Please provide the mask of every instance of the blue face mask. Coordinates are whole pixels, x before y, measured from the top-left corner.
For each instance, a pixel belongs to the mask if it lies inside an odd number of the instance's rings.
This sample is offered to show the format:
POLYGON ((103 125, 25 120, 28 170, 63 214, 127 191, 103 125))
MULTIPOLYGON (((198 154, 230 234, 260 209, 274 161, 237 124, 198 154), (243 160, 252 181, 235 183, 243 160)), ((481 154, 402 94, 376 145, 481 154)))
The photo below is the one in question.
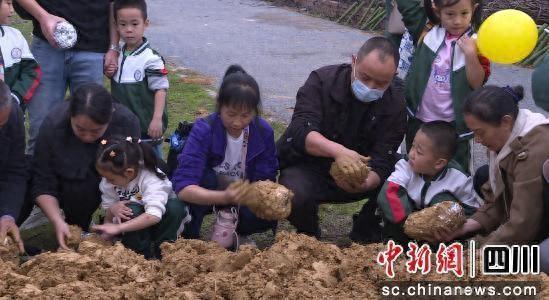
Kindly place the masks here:
POLYGON ((352 83, 352 89, 353 93, 358 100, 362 102, 367 103, 375 101, 381 98, 386 90, 371 89, 365 84, 356 78, 356 65, 353 71, 354 71, 354 75, 355 79, 352 83))

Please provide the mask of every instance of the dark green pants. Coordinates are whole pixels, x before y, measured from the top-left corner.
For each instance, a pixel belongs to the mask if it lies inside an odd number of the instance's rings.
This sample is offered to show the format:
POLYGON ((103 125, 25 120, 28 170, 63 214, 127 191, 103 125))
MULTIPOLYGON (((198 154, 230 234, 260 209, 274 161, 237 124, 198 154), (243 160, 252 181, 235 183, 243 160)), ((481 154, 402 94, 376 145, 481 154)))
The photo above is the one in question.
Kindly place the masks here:
MULTIPOLYGON (((177 233, 182 221, 186 216, 188 212, 185 204, 181 201, 177 199, 169 199, 166 205, 166 211, 160 222, 148 228, 137 231, 124 233, 122 236, 122 242, 124 246, 140 254, 143 254, 147 258, 160 258, 160 251, 159 246, 164 242, 171 242, 177 240, 177 233)), ((133 215, 134 218, 144 213, 144 206, 136 203, 131 203, 126 206, 132 209, 133 215)))
MULTIPOLYGON (((471 153, 470 145, 468 139, 460 139, 458 143, 457 149, 456 153, 453 158, 463 169, 469 175, 469 165, 471 153)), ((408 154, 410 150, 415 136, 417 132, 423 123, 425 123, 420 120, 409 116, 406 136, 406 147, 408 154)))

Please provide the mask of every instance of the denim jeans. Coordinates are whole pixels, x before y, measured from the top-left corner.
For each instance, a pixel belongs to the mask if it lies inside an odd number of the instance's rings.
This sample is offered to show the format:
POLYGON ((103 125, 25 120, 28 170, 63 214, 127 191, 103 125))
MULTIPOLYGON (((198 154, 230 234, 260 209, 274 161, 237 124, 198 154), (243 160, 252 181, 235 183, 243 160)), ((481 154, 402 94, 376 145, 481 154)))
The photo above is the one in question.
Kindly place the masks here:
MULTIPOLYGON (((248 207, 241 206, 239 210, 239 218, 236 232, 241 235, 247 235, 267 231, 268 229, 275 231, 277 226, 277 221, 269 221, 261 219, 254 215, 248 207)), ((212 212, 213 205, 202 205, 186 202, 185 202, 188 206, 192 219, 190 223, 186 225, 183 234, 184 237, 190 239, 196 239, 200 238, 200 231, 204 217, 208 214, 212 212)), ((216 190, 217 186, 217 179, 213 170, 206 170, 199 186, 208 189, 216 190)), ((222 207, 217 206, 217 210, 222 207)))
POLYGON ((34 96, 28 106, 29 118, 30 125, 29 132, 29 139, 27 145, 27 154, 32 155, 34 150, 34 146, 41 124, 52 108, 63 101, 68 86, 70 89, 71 93, 82 84, 92 82, 103 85, 103 65, 104 53, 97 53, 93 52, 57 49, 53 47, 46 41, 34 36, 31 45, 31 50, 36 60, 40 64, 42 71, 42 78, 34 96))

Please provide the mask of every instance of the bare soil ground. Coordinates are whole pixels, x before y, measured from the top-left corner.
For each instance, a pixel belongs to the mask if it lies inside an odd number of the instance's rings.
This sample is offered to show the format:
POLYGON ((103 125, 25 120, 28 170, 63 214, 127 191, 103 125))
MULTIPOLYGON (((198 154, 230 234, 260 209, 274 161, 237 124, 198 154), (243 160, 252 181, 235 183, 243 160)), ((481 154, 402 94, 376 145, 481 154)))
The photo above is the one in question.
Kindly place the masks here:
MULTIPOLYGON (((364 246, 354 244, 344 249, 300 234, 280 232, 272 246, 262 251, 250 246, 245 246, 238 252, 230 252, 211 242, 181 239, 175 243, 162 245, 163 261, 149 261, 127 249, 119 243, 112 246, 105 246, 92 239, 81 242, 77 252, 61 252, 40 254, 22 265, 0 259, 0 299, 66 299, 71 298, 108 299, 379 299, 379 285, 387 281, 383 267, 377 264, 376 257, 385 248, 381 243, 364 246)), ((396 281, 468 281, 475 283, 495 279, 494 277, 478 276, 473 279, 459 278, 452 274, 410 274, 405 271, 405 259, 400 259, 395 263, 396 281)), ((528 281, 538 284, 542 290, 540 298, 549 297, 549 279, 545 274, 537 275, 523 275, 499 276, 497 280, 528 281)))

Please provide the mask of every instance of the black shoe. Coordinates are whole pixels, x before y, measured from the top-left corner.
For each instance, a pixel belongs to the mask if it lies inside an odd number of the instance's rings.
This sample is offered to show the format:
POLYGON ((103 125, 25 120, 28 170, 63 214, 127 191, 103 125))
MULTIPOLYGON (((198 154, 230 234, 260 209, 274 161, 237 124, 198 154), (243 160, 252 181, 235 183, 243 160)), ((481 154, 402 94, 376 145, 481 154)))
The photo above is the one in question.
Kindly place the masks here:
POLYGON ((376 228, 371 228, 367 230, 360 230, 362 231, 353 230, 350 232, 349 237, 353 242, 360 244, 364 244, 377 243, 382 241, 381 227, 380 229, 378 224, 376 228))
POLYGON ((381 219, 373 214, 365 214, 361 212, 363 214, 354 214, 352 218, 353 218, 353 224, 352 229, 348 237, 354 242, 361 244, 377 243, 382 241, 382 230, 379 224, 381 219))
POLYGON ((41 252, 45 252, 41 248, 25 244, 24 246, 25 252, 28 256, 33 256, 43 253, 41 252))
POLYGON ((314 231, 312 231, 296 230, 296 233, 300 234, 304 234, 315 238, 320 240, 321 236, 321 230, 322 229, 318 228, 314 231))

